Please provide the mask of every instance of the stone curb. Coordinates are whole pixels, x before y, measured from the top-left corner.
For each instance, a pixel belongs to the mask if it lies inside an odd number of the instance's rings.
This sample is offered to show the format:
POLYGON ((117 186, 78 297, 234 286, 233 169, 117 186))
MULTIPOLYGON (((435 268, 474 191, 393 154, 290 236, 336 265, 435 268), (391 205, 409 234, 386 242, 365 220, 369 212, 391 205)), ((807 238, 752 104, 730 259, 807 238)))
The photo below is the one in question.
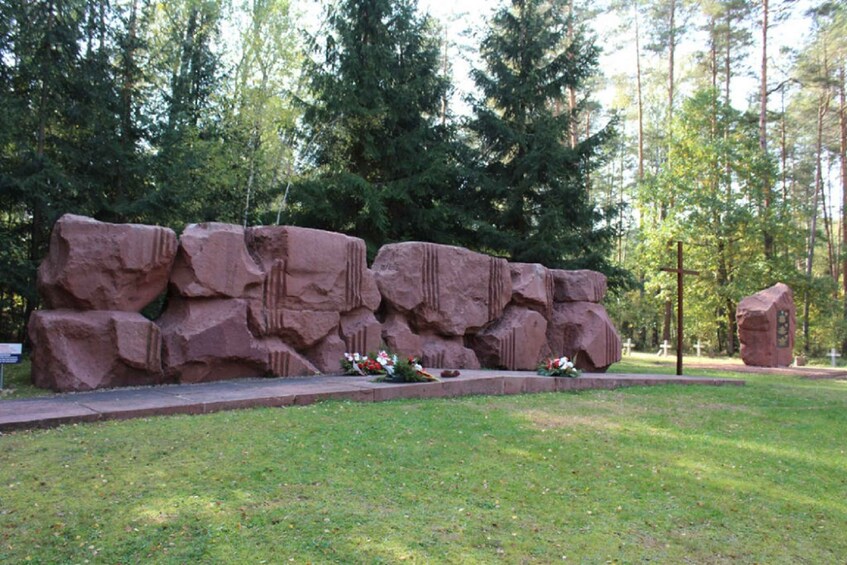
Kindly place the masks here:
POLYGON ((49 397, 0 401, 0 432, 38 428, 48 428, 67 424, 179 414, 203 414, 221 411, 259 407, 280 407, 311 404, 328 400, 346 400, 358 402, 379 402, 400 399, 442 398, 475 395, 506 395, 598 389, 612 389, 629 386, 646 386, 676 384, 718 386, 744 386, 745 380, 658 375, 614 374, 584 374, 577 378, 541 377, 529 372, 467 370, 460 377, 431 383, 377 383, 366 377, 324 376, 304 378, 248 379, 187 385, 170 385, 60 394, 49 397))

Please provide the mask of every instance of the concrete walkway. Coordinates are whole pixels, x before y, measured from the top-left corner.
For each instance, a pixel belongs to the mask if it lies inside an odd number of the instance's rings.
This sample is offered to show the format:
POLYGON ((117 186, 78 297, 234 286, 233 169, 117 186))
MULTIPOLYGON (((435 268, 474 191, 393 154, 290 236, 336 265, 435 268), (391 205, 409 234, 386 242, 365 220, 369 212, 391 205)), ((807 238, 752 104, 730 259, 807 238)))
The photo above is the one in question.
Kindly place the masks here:
MULTIPOLYGON (((459 377, 432 383, 397 384, 372 382, 372 377, 324 376, 303 378, 247 379, 188 385, 171 385, 60 394, 47 397, 0 401, 0 432, 23 429, 52 427, 64 424, 176 414, 201 414, 234 409, 304 405, 325 400, 340 399, 362 402, 376 402, 404 398, 427 398, 472 395, 495 395, 597 389, 669 384, 724 385, 745 385, 744 380, 658 375, 615 374, 584 374, 577 378, 561 378, 541 377, 531 372, 476 370, 464 370, 459 377)), ((433 374, 439 375, 441 370, 432 370, 433 374)))

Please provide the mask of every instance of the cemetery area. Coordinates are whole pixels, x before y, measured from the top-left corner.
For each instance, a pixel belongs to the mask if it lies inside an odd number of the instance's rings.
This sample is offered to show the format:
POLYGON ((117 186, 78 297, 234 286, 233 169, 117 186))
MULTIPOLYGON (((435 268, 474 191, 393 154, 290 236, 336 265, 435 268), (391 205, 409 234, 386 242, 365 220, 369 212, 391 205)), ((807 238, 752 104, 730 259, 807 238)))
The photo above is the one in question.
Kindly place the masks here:
MULTIPOLYGON (((847 382, 744 373, 747 387, 641 387, 610 391, 401 401, 373 404, 332 402, 294 409, 256 409, 197 416, 161 417, 6 434, 0 442, 0 560, 7 562, 314 562, 375 562, 516 561, 544 563, 596 559, 632 562, 648 557, 659 562, 835 562, 847 552, 842 526, 847 520, 847 458, 842 440, 847 429, 847 382)), ((640 353, 613 366, 612 371, 673 373, 673 362, 640 353)), ((686 374, 740 378, 739 373, 692 368, 686 374)))

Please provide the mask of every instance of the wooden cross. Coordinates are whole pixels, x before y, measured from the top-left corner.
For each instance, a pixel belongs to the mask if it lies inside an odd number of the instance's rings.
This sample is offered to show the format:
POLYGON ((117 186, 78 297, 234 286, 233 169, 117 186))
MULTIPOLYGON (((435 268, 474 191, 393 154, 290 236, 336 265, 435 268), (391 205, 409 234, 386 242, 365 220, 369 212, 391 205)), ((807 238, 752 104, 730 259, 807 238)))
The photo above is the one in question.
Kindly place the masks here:
POLYGON ((701 351, 702 347, 701 342, 698 338, 698 340, 695 346, 697 353, 697 357, 701 357, 701 351))
POLYGON ((623 354, 628 356, 631 354, 631 350, 634 345, 631 341, 629 337, 626 342, 622 344, 624 349, 624 350, 623 354))
POLYGON ((657 353, 658 356, 667 356, 670 346, 667 340, 664 340, 662 345, 661 345, 659 350, 657 353))
POLYGON ((841 356, 841 354, 837 352, 835 348, 831 348, 831 352, 827 355, 831 358, 831 361, 832 367, 836 367, 836 358, 841 356))
POLYGON ((699 271, 683 270, 683 260, 682 241, 677 241, 677 268, 661 268, 661 271, 676 273, 677 277, 677 361, 676 375, 683 375, 683 281, 683 276, 687 274, 692 275, 699 275, 699 271))

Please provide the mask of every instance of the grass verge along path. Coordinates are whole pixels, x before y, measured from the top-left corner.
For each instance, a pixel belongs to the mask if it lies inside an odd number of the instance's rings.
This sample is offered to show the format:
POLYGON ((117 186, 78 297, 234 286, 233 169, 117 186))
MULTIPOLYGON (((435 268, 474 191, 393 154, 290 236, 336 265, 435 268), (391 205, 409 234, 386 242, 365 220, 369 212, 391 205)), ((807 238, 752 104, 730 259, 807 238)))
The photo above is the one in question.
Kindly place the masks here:
POLYGON ((486 562, 620 561, 657 560, 664 562, 838 562, 847 552, 847 456, 843 439, 847 433, 847 382, 747 375, 748 387, 656 387, 522 396, 403 401, 374 404, 329 403, 294 409, 261 409, 64 427, 52 430, 6 434, 0 437, 0 562, 132 563, 233 562, 303 563, 486 562))

